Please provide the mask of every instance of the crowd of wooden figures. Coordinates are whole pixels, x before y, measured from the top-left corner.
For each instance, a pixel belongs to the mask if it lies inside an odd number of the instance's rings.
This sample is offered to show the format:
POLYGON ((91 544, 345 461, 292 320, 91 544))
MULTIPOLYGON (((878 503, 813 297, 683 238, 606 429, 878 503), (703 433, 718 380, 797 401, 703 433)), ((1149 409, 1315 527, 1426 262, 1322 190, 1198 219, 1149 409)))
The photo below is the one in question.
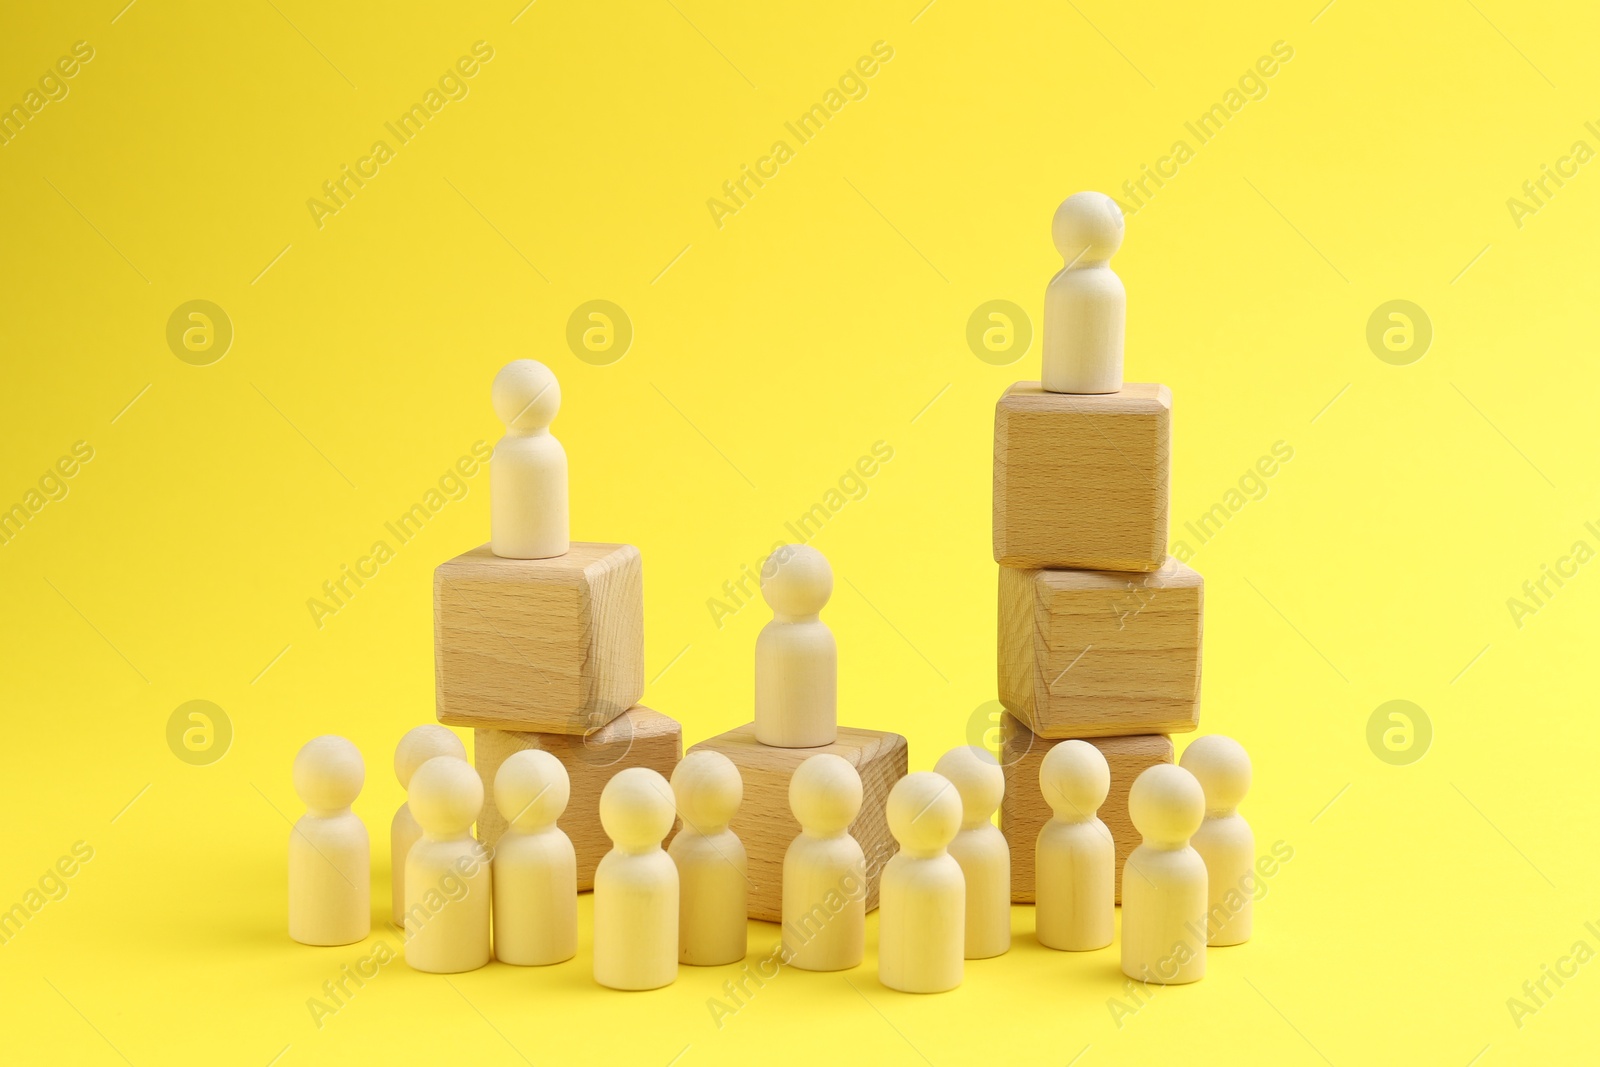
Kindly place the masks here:
MULTIPOLYGON (((878 978, 889 989, 932 994, 959 986, 966 960, 1000 956, 1012 945, 1012 904, 1031 900, 1037 941, 1064 952, 1106 949, 1120 935, 1122 971, 1141 982, 1179 985, 1204 976, 1207 949, 1249 939, 1256 868, 1253 833, 1236 808, 1250 787, 1251 763, 1241 744, 1223 734, 1198 737, 1174 763, 1171 736, 1198 727, 1202 579, 1166 552, 1172 397, 1164 385, 1123 384, 1124 288, 1108 262, 1122 242, 1122 216, 1110 197, 1080 192, 1057 209, 1052 233, 1065 265, 1046 288, 1041 381, 1012 385, 995 409, 994 556, 1000 567, 999 683, 1006 739, 998 754, 970 744, 948 750, 930 771, 910 772, 903 736, 837 725, 837 644, 820 615, 834 587, 830 564, 813 545, 774 545, 759 578, 772 617, 755 642, 753 721, 682 752, 679 724, 638 703, 643 694, 642 568, 633 546, 570 541, 566 452, 549 430, 562 398, 554 373, 534 360, 514 360, 495 377, 491 400, 506 429, 490 460, 491 542, 440 565, 434 576, 437 723, 415 727, 398 742, 393 765, 407 796, 391 824, 392 921, 405 932, 404 959, 419 972, 456 973, 499 962, 545 967, 577 956, 579 893, 592 888, 592 974, 601 987, 636 990, 670 985, 681 965, 723 966, 746 960, 750 919, 780 922, 782 965, 821 972, 857 967, 866 959, 866 915, 876 907, 878 978), (475 765, 451 725, 475 730, 475 765)), ((365 781, 365 763, 353 742, 329 734, 309 741, 293 760, 293 784, 306 806, 289 843, 289 935, 308 945, 344 945, 371 933, 370 838, 352 807, 365 781)))

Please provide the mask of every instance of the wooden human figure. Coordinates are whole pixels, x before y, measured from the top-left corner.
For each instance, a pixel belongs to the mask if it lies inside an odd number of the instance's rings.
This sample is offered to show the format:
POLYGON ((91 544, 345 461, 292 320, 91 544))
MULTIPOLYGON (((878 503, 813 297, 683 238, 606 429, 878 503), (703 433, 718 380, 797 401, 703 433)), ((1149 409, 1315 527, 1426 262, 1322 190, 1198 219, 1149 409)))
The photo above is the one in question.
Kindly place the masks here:
POLYGON ((783 865, 782 914, 783 957, 792 965, 803 970, 830 971, 857 967, 864 958, 865 940, 866 856, 849 830, 863 803, 863 789, 857 769, 842 757, 828 752, 811 756, 796 769, 789 783, 789 804, 802 829, 786 850, 783 865))
POLYGON ((599 806, 602 825, 614 846, 602 859, 595 873, 593 915, 593 964, 595 981, 608 988, 627 990, 646 990, 668 985, 676 979, 679 959, 679 880, 676 865, 660 845, 674 823, 675 805, 671 785, 656 771, 642 767, 630 767, 616 773, 603 788, 599 806))
POLYGON ((1127 976, 1151 984, 1183 984, 1201 979, 1205 974, 1207 877, 1206 864, 1188 842, 1203 821, 1206 801, 1200 784, 1189 771, 1175 764, 1159 764, 1143 770, 1130 789, 1129 814, 1143 841, 1126 859, 1122 881, 1122 970, 1127 976))
POLYGON ((433 973, 456 973, 483 967, 491 957, 490 921, 492 892, 491 867, 480 845, 469 832, 484 803, 483 783, 474 767, 455 756, 437 756, 422 764, 411 778, 408 803, 424 835, 411 847, 406 863, 405 961, 416 970, 433 973))
POLYGON ((887 820, 900 849, 885 866, 880 883, 879 932, 879 980, 886 987, 904 992, 933 993, 951 990, 962 982, 964 965, 965 881, 960 864, 946 850, 962 824, 963 810, 960 796, 952 783, 937 772, 923 771, 909 774, 894 785, 887 802, 887 820))
POLYGON ((364 784, 364 762, 355 745, 343 737, 328 735, 309 740, 296 754, 292 771, 293 786, 307 810, 290 831, 288 859, 289 891, 289 932, 292 940, 309 945, 334 946, 363 941, 370 932, 370 844, 366 827, 350 808, 364 784))
POLYGON ((1253 833, 1247 821, 1236 810, 1250 788, 1252 769, 1250 759, 1242 744, 1224 735, 1206 735, 1191 742, 1180 759, 1180 766, 1194 774, 1205 793, 1206 816, 1190 842, 1204 860, 1208 876, 1207 928, 1211 947, 1241 944, 1252 936, 1255 844, 1253 833))
POLYGON ((492 387, 492 403, 507 432, 497 443, 490 463, 491 551, 498 556, 516 559, 541 559, 563 555, 569 550, 568 467, 565 450, 549 429, 562 401, 559 384, 549 368, 535 360, 525 359, 510 362, 497 374, 492 387))
POLYGON ((574 847, 567 834, 556 825, 570 798, 570 778, 560 759, 542 749, 525 749, 508 756, 494 776, 494 800, 508 826, 496 844, 492 861, 494 954, 498 960, 510 964, 536 967, 572 959, 577 949, 577 867, 574 847))
POLYGON ((1056 744, 1045 756, 1038 772, 1041 790, 1053 814, 1037 835, 1035 861, 1035 915, 1037 940, 1048 948, 1070 951, 1088 951, 1110 946, 1114 936, 1115 879, 1115 850, 1112 835, 1097 814, 1110 791, 1109 765, 1100 750, 1086 741, 1070 740, 1056 744))
POLYGON ((1011 890, 1009 846, 1003 834, 991 819, 1004 797, 1004 773, 994 755, 982 748, 965 746, 950 750, 940 758, 933 769, 950 781, 958 792, 963 810, 961 827, 947 849, 960 866, 965 880, 966 907, 964 953, 966 959, 990 958, 1007 952, 1011 941, 1011 890))
POLYGON ((743 799, 743 781, 736 765, 721 752, 705 750, 689 753, 674 769, 670 780, 682 826, 667 849, 678 871, 680 890, 679 933, 679 963, 712 967, 744 960, 747 950, 747 891, 749 886, 746 849, 728 825, 743 799))
POLYGON ((1117 392, 1122 388, 1126 297, 1123 283, 1108 262, 1121 245, 1124 228, 1123 215, 1114 200, 1098 192, 1079 192, 1067 198, 1054 213, 1052 238, 1066 266, 1052 278, 1046 290, 1042 339, 1042 386, 1046 391, 1075 394, 1101 394, 1117 392))
POLYGON ((831 596, 833 581, 830 565, 820 551, 805 545, 784 545, 773 551, 762 568, 761 593, 775 615, 758 636, 755 659, 755 729, 758 742, 776 747, 807 748, 832 744, 837 738, 837 648, 832 632, 818 615, 831 596))
MULTIPOLYGON (((443 755, 466 759, 466 751, 459 737, 446 727, 438 724, 425 724, 414 728, 405 734, 397 746, 394 758, 394 769, 402 789, 407 789, 416 769, 429 759, 443 755)), ((406 858, 411 847, 423 834, 406 802, 399 806, 390 825, 392 920, 395 926, 403 928, 405 907, 404 880, 406 858)))

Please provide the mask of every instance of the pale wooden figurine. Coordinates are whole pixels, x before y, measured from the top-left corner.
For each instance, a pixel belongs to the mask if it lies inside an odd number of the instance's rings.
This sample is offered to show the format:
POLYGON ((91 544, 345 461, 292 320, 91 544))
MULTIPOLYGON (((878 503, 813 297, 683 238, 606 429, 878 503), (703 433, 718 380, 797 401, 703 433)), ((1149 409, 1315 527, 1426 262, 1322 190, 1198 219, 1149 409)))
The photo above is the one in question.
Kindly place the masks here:
POLYGON ((633 766, 616 773, 605 786, 600 799, 600 819, 614 846, 601 861, 595 873, 593 916, 593 964, 595 981, 608 988, 640 991, 664 986, 676 980, 679 958, 679 880, 676 866, 660 845, 674 823, 675 806, 671 784, 656 771, 633 766))
POLYGON ((1070 951, 1087 951, 1108 947, 1114 936, 1115 857, 1114 838, 1098 814, 1110 788, 1110 767, 1100 749, 1083 740, 1066 740, 1051 748, 1040 765, 1039 786, 1053 814, 1037 835, 1035 858, 1036 937, 1045 947, 1070 951))
POLYGON ((1252 768, 1248 754, 1237 741, 1223 735, 1206 735, 1191 742, 1180 760, 1180 766, 1194 774, 1204 790, 1207 812, 1204 820, 1190 842, 1205 862, 1208 875, 1208 944, 1212 946, 1236 945, 1248 940, 1252 933, 1255 848, 1253 831, 1236 809, 1250 788, 1252 768))
POLYGON ((832 744, 837 738, 837 646, 831 631, 818 615, 831 596, 834 578, 826 558, 815 549, 804 545, 784 545, 773 551, 762 568, 761 592, 775 615, 758 635, 755 658, 755 731, 761 744, 790 748, 809 748, 832 744))
POLYGON ((1199 980, 1205 974, 1207 879, 1206 864, 1188 842, 1204 819, 1205 797, 1200 784, 1190 772, 1177 765, 1161 764, 1146 769, 1132 785, 1129 802, 1130 816, 1143 841, 1127 859, 1123 877, 1121 963, 1124 974, 1147 984, 1181 984, 1199 980))
POLYGON ((433 973, 457 973, 483 967, 491 957, 490 921, 492 890, 491 864, 469 832, 484 803, 483 783, 469 763, 453 756, 439 756, 425 762, 412 776, 408 803, 424 835, 411 847, 406 864, 405 960, 413 969, 433 973))
POLYGON ((370 843, 366 827, 350 808, 364 784, 364 762, 355 745, 343 737, 328 735, 310 740, 295 756, 292 773, 294 787, 307 809, 291 830, 288 855, 290 936, 299 943, 324 946, 343 945, 364 940, 370 932, 370 843))
POLYGON ((725 754, 708 749, 689 753, 673 771, 670 780, 682 826, 667 849, 678 870, 680 889, 679 936, 679 963, 712 967, 744 960, 747 949, 747 892, 749 885, 745 848, 728 825, 742 802, 743 784, 738 768, 725 754))
POLYGON ((507 432, 495 446, 490 465, 491 548, 495 555, 515 559, 540 559, 565 555, 569 546, 568 464, 565 450, 548 428, 560 408, 561 390, 551 369, 534 360, 524 359, 510 362, 497 374, 492 387, 492 403, 507 432))
MULTIPOLYGON (((438 724, 425 724, 414 728, 405 734, 397 746, 394 758, 394 769, 402 789, 408 789, 411 778, 420 765, 435 756, 448 755, 466 759, 466 751, 459 737, 446 727, 438 724)), ((391 886, 392 920, 395 926, 403 928, 405 907, 404 878, 406 858, 412 845, 421 837, 421 830, 411 812, 409 802, 404 802, 397 809, 391 824, 391 886)))
POLYGON ((860 965, 865 953, 866 855, 848 829, 859 814, 863 798, 862 782, 856 768, 841 756, 823 752, 807 759, 794 773, 789 784, 789 803, 801 830, 788 847, 783 861, 782 942, 785 959, 797 968, 815 971, 843 970, 860 965))
POLYGON ((492 860, 494 957, 513 965, 544 966, 573 958, 577 949, 577 866, 574 845, 556 823, 566 809, 570 795, 570 781, 566 769, 554 755, 538 748, 514 752, 501 763, 494 777, 494 800, 507 825, 495 848, 492 860))
POLYGON ((1126 294, 1122 281, 1108 263, 1123 241, 1124 219, 1115 201, 1101 192, 1079 192, 1065 199, 1055 212, 1052 225, 1053 240, 1066 265, 1051 280, 1046 290, 1042 339, 1042 382, 1044 390, 1060 393, 1085 394, 1112 394, 1122 389, 1126 294))
POLYGON ((901 849, 885 866, 880 889, 879 944, 879 979, 884 986, 904 992, 933 993, 951 990, 962 982, 964 963, 965 882, 961 866, 946 850, 962 823, 962 803, 956 788, 939 773, 924 771, 909 774, 894 785, 888 801, 888 821, 901 849))
POLYGON ((963 806, 962 826, 947 849, 960 865, 965 879, 966 907, 964 954, 967 959, 985 959, 1005 953, 1010 947, 1011 863, 1008 843, 992 819, 1004 796, 1005 776, 996 757, 985 749, 965 745, 948 751, 937 761, 934 770, 949 780, 958 792, 963 806))

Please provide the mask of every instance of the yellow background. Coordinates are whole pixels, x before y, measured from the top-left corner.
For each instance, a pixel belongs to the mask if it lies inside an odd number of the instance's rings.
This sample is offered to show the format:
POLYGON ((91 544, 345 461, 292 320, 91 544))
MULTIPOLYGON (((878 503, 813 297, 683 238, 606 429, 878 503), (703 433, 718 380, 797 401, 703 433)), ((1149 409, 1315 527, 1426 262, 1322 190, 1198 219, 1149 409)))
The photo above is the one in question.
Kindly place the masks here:
MULTIPOLYGON (((1519 1028, 1505 1002, 1582 939, 1599 949, 1592 695, 1597 582, 1585 568, 1519 629, 1505 603, 1600 520, 1594 473, 1593 243, 1600 217, 1600 165, 1588 164, 1519 229, 1505 203, 1600 120, 1593 9, 1487 1, 1241 4, 719 3, 340 5, 106 0, 10 9, 0 39, 0 102, 18 101, 80 39, 95 55, 0 154, 4 223, 0 504, 18 502, 77 440, 95 455, 0 553, 6 721, 0 907, 19 900, 79 840, 95 855, 0 953, 5 1044, 16 1062, 638 1062, 975 1062, 1001 1051, 1020 1062, 1512 1063, 1570 1059, 1591 1048, 1600 964, 1587 965, 1519 1028), (1119 192, 1281 39, 1295 56, 1127 225, 1128 377, 1172 386, 1174 540, 1280 440, 1295 455, 1192 561, 1208 580, 1202 729, 1240 737, 1256 761, 1247 811, 1261 845, 1292 844, 1244 947, 1213 952, 1202 984, 1163 991, 1119 1027, 1106 1003, 1121 990, 1115 948, 1080 957, 1041 950, 1020 907, 1010 954, 971 965, 958 992, 917 999, 878 986, 873 958, 846 975, 783 974, 719 1031, 705 1003, 737 969, 687 970, 664 991, 617 996, 592 985, 586 939, 575 962, 546 970, 492 967, 444 981, 393 963, 318 1030, 305 1001, 366 950, 301 948, 285 936, 285 852, 292 753, 313 734, 344 733, 366 754, 376 916, 385 912, 393 742, 432 713, 430 575, 436 564, 488 538, 485 473, 319 630, 305 605, 476 442, 498 437, 487 385, 507 359, 540 358, 561 376, 575 538, 635 542, 645 555, 648 704, 680 719, 690 743, 749 719, 758 604, 715 627, 705 604, 880 440, 895 454, 814 541, 834 564, 842 721, 907 734, 913 768, 928 768, 994 694, 995 567, 989 554, 992 404, 1010 381, 1037 376, 1038 343, 1013 366, 985 365, 966 347, 966 319, 981 302, 1007 298, 1038 320, 1044 283, 1060 264, 1047 228, 1058 200, 1079 188, 1119 192), (881 39, 895 54, 826 128, 719 230, 705 204, 881 39), (481 39, 495 57, 320 230, 305 204, 481 39), (592 367, 566 347, 567 316, 591 298, 617 302, 636 330, 625 359, 592 367), (186 766, 165 743, 172 709, 194 698, 225 708, 236 737, 220 763, 186 766), (236 337, 219 363, 190 367, 166 346, 167 317, 192 298, 225 308, 236 337), (1436 336, 1420 362, 1391 367, 1366 346, 1367 317, 1391 298, 1425 308, 1436 336), (1418 703, 1435 729, 1423 760, 1391 767, 1367 748, 1367 717, 1391 698, 1418 703)), ((768 950, 776 928, 752 923, 752 955, 768 950)))

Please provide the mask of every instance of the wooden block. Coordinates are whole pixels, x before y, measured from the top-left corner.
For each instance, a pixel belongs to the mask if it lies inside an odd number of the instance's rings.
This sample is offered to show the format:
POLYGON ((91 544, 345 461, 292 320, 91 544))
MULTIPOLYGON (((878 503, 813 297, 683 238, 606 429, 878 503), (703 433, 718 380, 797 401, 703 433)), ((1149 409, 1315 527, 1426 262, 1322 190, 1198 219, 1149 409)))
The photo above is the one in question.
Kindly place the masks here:
POLYGON ((996 404, 992 544, 996 561, 1004 566, 1028 568, 1076 568, 1149 572, 1161 567, 1167 552, 1172 398, 1167 386, 1156 384, 1126 384, 1118 393, 1079 395, 1045 392, 1037 381, 1014 384, 996 404))
POLYGON ((1149 573, 999 569, 999 699, 1006 709, 1038 735, 1055 738, 1189 732, 1198 726, 1204 579, 1188 566, 1170 557, 1160 570, 1149 573))
POLYGON ((496 557, 485 544, 437 567, 434 585, 437 717, 450 725, 583 735, 605 725, 640 701, 644 685, 642 564, 638 549, 630 545, 573 543, 568 554, 547 559, 521 560, 496 557))
MULTIPOLYGON (((1000 811, 1000 826, 1010 848, 1012 897, 1014 903, 1033 903, 1036 836, 1053 814, 1039 786, 1039 769, 1046 753, 1062 739, 1048 739, 1032 734, 1023 724, 1008 714, 1002 716, 1002 762, 1007 783, 1000 811)), ((1120 903, 1122 868, 1127 855, 1141 842, 1128 814, 1128 793, 1135 778, 1150 765, 1174 762, 1174 745, 1169 737, 1162 735, 1083 738, 1102 752, 1110 768, 1111 784, 1108 797, 1098 814, 1111 833, 1115 844, 1116 898, 1120 903)))
POLYGON ((673 718, 639 705, 588 736, 482 729, 475 730, 474 763, 484 782, 486 801, 477 823, 478 838, 492 847, 506 828, 506 821, 494 804, 493 782, 501 764, 514 752, 530 748, 544 749, 559 758, 570 776, 570 797, 566 810, 556 823, 569 836, 575 849, 579 890, 592 890, 595 868, 612 845, 599 820, 599 799, 604 786, 616 772, 628 767, 648 767, 669 778, 682 755, 682 728, 673 718))
POLYGON ((908 746, 905 738, 896 734, 839 726, 837 740, 831 745, 802 749, 776 748, 758 743, 753 722, 691 746, 691 752, 707 749, 723 753, 737 766, 743 779, 743 803, 730 825, 746 849, 751 886, 748 895, 748 917, 773 922, 781 922, 782 869, 784 854, 801 828, 790 809, 788 796, 790 777, 805 760, 818 753, 834 753, 849 761, 861 776, 863 790, 862 808, 849 830, 861 846, 868 862, 867 912, 877 907, 880 870, 898 848, 889 830, 886 812, 887 797, 894 784, 908 773, 908 746))

